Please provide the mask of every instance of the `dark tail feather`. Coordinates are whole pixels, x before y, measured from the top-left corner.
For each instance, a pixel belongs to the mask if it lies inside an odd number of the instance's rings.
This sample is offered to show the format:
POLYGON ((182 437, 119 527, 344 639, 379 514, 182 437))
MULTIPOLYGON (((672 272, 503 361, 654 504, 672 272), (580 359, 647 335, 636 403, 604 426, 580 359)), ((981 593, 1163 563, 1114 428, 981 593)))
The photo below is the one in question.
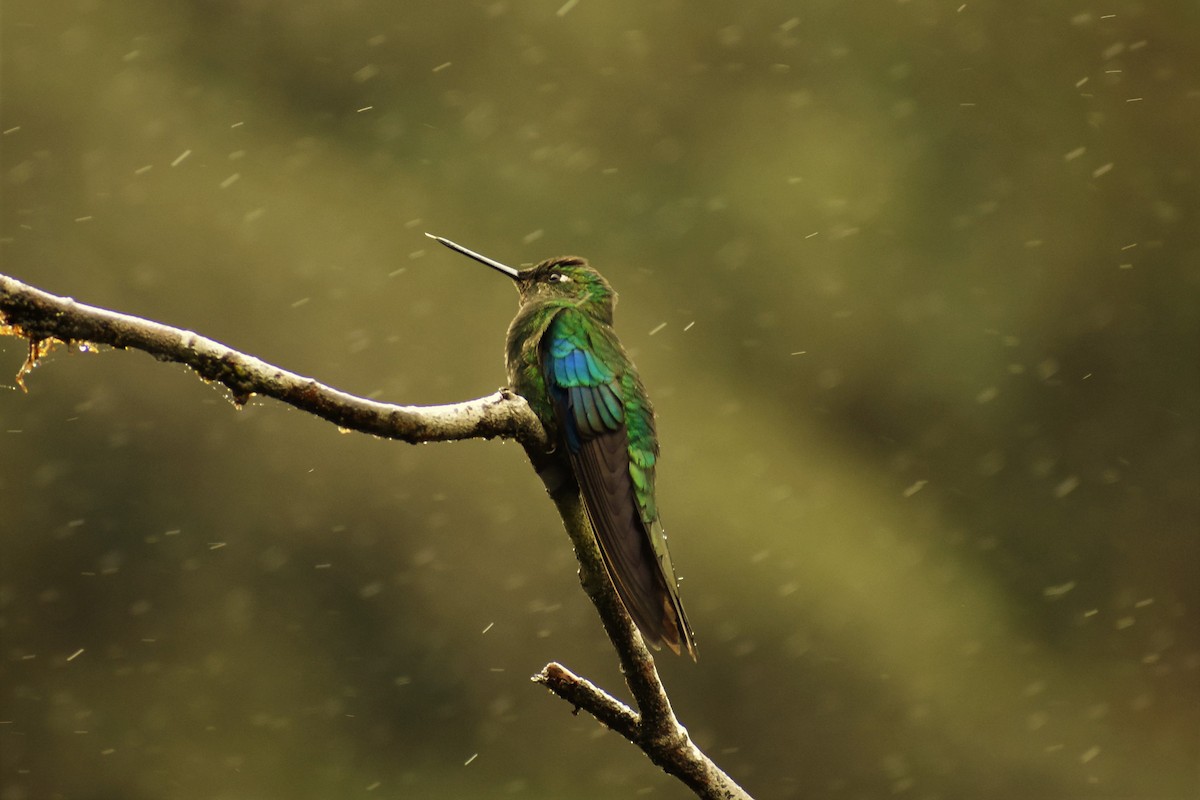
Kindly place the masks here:
POLYGON ((664 644, 676 654, 687 652, 694 660, 696 656, 694 636, 679 598, 674 575, 663 542, 664 556, 656 552, 651 533, 640 514, 629 469, 627 435, 622 429, 584 441, 571 460, 583 497, 585 506, 611 579, 625 607, 648 643, 656 648, 664 644))

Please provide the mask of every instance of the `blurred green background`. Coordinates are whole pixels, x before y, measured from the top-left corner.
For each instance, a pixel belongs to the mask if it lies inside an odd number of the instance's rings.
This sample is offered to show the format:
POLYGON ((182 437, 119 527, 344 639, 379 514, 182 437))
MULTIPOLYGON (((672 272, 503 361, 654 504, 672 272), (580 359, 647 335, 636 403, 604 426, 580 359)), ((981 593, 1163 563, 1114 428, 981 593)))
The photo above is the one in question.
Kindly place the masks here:
MULTIPOLYGON (((52 292, 194 330, 298 372, 386 402, 442 403, 482 396, 503 384, 502 341, 517 298, 503 278, 427 242, 427 229, 514 264, 572 252, 588 256, 623 293, 616 323, 656 401, 664 450, 659 496, 701 652, 697 665, 666 655, 659 663, 679 715, 697 742, 759 798, 1192 798, 1200 794, 1200 144, 1200 7, 1196 3, 894 2, 344 2, 6 0, 2 10, 0 268, 52 292)), ((141 354, 56 352, 16 391, 22 341, 0 343, 0 798, 688 797, 625 742, 527 681, 550 658, 625 694, 554 511, 517 445, 481 442, 413 447, 351 434, 269 401, 236 411, 223 392, 141 354)))

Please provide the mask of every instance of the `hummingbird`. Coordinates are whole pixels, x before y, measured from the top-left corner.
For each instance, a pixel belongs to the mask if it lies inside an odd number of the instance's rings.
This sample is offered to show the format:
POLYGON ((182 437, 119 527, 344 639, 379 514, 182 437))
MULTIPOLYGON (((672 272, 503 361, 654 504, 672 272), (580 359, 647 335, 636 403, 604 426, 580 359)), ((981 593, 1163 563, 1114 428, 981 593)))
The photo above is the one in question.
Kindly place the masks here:
POLYGON ((490 267, 513 280, 519 293, 519 308, 508 329, 505 360, 510 388, 523 397, 542 423, 554 445, 555 458, 566 461, 567 471, 576 483, 609 577, 620 599, 648 644, 696 657, 695 637, 683 608, 655 498, 655 473, 659 452, 652 406, 636 369, 613 330, 613 312, 618 297, 608 281, 583 258, 570 256, 548 259, 524 270, 515 269, 446 239, 425 234, 445 246, 490 267))

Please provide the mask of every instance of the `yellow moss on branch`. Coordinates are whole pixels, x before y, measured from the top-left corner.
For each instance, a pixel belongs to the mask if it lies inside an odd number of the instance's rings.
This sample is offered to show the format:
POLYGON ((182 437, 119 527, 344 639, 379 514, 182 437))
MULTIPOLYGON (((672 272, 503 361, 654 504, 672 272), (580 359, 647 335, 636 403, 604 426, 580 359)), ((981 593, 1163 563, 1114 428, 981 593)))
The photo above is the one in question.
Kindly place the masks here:
POLYGON ((25 376, 32 372, 40 359, 50 353, 52 349, 63 342, 54 338, 35 338, 24 331, 17 325, 0 322, 0 336, 11 336, 25 339, 28 343, 27 356, 15 376, 15 382, 24 393, 28 394, 28 388, 25 382, 25 376))

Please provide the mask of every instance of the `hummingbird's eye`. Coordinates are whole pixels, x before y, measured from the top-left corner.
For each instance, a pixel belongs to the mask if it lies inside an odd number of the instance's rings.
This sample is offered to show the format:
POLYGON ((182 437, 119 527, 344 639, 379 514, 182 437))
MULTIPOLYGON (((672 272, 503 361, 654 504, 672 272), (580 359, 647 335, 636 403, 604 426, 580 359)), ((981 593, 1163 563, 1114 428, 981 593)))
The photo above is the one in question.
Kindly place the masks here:
POLYGON ((552 272, 547 275, 547 280, 550 282, 556 282, 561 283, 570 282, 571 278, 563 273, 556 272, 552 272))

